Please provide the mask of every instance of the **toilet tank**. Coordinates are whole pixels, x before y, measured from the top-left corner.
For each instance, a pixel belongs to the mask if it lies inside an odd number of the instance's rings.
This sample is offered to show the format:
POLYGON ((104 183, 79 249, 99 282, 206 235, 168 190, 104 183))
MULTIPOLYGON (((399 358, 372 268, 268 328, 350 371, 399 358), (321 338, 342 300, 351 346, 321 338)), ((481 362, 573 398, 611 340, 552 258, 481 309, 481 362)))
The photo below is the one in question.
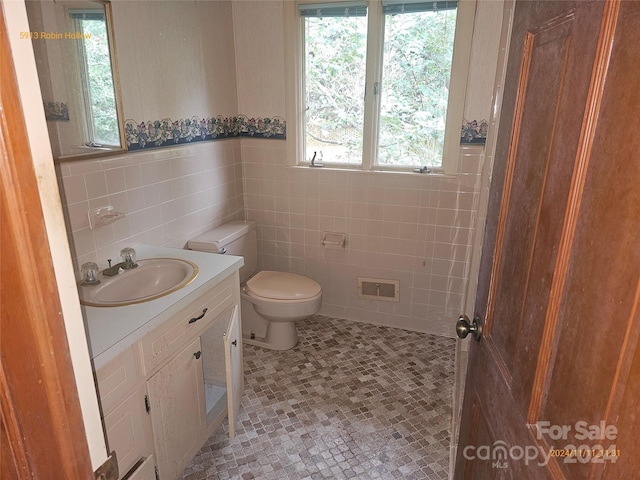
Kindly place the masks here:
POLYGON ((257 238, 255 221, 231 221, 206 232, 188 242, 187 248, 191 250, 201 251, 215 253, 223 253, 240 256, 244 257, 244 265, 240 270, 240 281, 245 282, 257 269, 257 238))

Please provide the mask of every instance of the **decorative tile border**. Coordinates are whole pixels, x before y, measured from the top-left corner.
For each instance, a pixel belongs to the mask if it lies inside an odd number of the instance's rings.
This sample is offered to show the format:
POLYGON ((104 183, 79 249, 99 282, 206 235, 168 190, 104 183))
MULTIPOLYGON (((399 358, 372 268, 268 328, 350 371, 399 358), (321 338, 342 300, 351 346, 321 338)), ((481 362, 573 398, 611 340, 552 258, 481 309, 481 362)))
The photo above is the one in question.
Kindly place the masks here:
POLYGON ((468 122, 464 118, 461 131, 461 144, 486 144, 486 139, 488 127, 488 122, 484 120, 479 121, 475 120, 468 122))
MULTIPOLYGON (((286 139, 286 121, 280 117, 267 118, 251 118, 243 115, 228 117, 219 116, 202 118, 195 117, 174 121, 168 118, 161 120, 143 122, 139 123, 131 119, 125 121, 125 130, 128 149, 130 151, 152 148, 172 146, 180 144, 236 137, 248 137, 278 139, 286 139)), ((467 121, 463 119, 460 144, 485 144, 489 122, 485 120, 477 120, 467 121)), ((47 119, 65 119, 58 116, 54 118, 47 115, 47 119)))
POLYGON ((281 117, 265 118, 250 118, 245 115, 238 116, 226 117, 220 116, 203 118, 195 117, 174 121, 170 119, 143 122, 139 123, 133 120, 125 120, 125 129, 127 144, 129 151, 151 148, 173 146, 180 144, 236 137, 250 137, 276 139, 286 139, 286 122, 281 117))
POLYGON ((66 103, 62 102, 45 101, 43 103, 45 112, 45 116, 46 120, 51 121, 70 121, 68 107, 66 103))

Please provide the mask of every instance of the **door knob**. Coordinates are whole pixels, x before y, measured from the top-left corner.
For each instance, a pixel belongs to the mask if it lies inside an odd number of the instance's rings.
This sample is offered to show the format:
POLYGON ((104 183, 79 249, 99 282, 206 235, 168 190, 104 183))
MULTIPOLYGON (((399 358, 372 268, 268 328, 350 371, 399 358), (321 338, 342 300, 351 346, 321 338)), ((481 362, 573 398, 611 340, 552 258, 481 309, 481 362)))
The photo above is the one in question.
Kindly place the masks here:
POLYGON ((458 337, 462 339, 466 338, 466 337, 470 332, 476 341, 478 341, 481 339, 482 333, 482 326, 480 322, 481 320, 479 316, 475 316, 472 323, 469 322, 469 318, 465 315, 461 315, 458 320, 456 326, 456 332, 458 337))

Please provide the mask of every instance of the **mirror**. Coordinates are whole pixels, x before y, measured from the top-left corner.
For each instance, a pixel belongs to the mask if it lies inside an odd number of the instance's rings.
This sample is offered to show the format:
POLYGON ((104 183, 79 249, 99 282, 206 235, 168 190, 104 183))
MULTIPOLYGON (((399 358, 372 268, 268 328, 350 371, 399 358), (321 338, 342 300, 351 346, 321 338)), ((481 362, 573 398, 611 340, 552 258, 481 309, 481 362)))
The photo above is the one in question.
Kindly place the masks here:
POLYGON ((80 159, 108 154, 125 150, 124 133, 114 45, 110 3, 101 1, 73 1, 40 0, 26 2, 30 31, 20 33, 22 39, 31 39, 33 45, 49 134, 54 159, 80 159))

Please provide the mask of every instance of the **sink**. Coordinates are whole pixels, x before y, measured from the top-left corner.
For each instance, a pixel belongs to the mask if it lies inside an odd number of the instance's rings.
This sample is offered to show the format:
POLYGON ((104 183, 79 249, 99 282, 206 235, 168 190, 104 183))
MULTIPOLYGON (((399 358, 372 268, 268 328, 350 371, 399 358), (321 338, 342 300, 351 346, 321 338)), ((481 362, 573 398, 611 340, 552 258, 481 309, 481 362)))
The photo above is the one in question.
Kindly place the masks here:
POLYGON ((78 289, 81 303, 88 306, 105 307, 123 306, 145 302, 165 296, 187 285, 197 276, 198 268, 194 263, 185 260, 173 258, 156 258, 150 259, 138 260, 138 268, 126 270, 121 274, 109 277, 101 273, 97 276, 101 283, 94 285, 79 285, 78 289))

